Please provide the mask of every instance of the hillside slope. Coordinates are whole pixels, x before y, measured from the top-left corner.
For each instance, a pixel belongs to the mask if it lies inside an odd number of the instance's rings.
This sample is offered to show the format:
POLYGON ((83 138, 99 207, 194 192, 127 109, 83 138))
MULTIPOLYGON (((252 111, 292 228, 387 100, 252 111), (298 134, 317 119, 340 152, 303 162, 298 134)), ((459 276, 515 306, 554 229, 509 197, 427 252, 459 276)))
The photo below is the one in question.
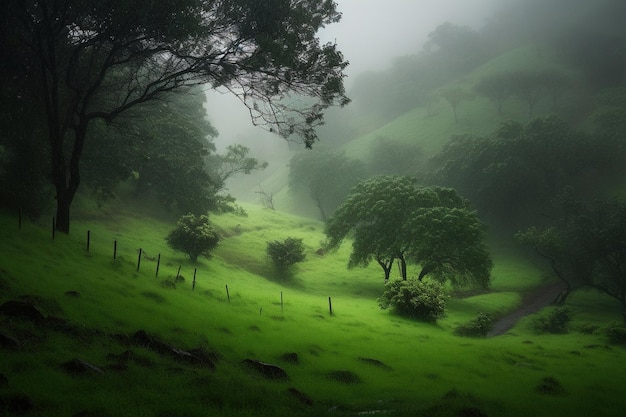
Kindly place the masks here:
MULTIPOLYGON (((346 270, 349 244, 329 255, 319 251, 321 223, 247 205, 248 217, 228 215, 213 217, 225 239, 211 258, 193 265, 163 244, 170 224, 120 211, 117 217, 98 220, 82 215, 75 221, 72 235, 51 237, 47 226, 25 222, 18 231, 16 217, 0 215, 1 290, 0 303, 16 300, 33 304, 47 319, 33 322, 0 313, 1 354, 0 369, 0 411, 5 415, 40 416, 245 416, 254 415, 353 416, 380 410, 395 416, 421 415, 450 416, 475 410, 490 416, 548 416, 557 413, 610 416, 626 407, 623 396, 614 394, 620 384, 626 353, 622 348, 605 348, 602 334, 534 335, 523 321, 504 336, 484 340, 455 337, 453 329, 483 311, 499 316, 515 308, 523 294, 543 281, 535 267, 508 255, 506 248, 496 248, 493 291, 450 300, 448 316, 435 325, 415 322, 379 309, 375 301, 383 287, 381 272, 374 265, 366 269, 346 270), (278 278, 265 257, 265 242, 290 236, 304 239, 307 257, 290 278, 278 278), (252 360, 279 366, 288 376, 275 379, 247 366, 252 360), (90 236, 89 252, 86 246, 87 229, 90 236), (154 273, 159 254, 160 270, 154 273), (549 391, 556 384, 558 395, 549 391)), ((597 295, 581 293, 571 303, 584 322, 600 325, 617 316, 617 308, 611 302, 598 302, 597 295)))

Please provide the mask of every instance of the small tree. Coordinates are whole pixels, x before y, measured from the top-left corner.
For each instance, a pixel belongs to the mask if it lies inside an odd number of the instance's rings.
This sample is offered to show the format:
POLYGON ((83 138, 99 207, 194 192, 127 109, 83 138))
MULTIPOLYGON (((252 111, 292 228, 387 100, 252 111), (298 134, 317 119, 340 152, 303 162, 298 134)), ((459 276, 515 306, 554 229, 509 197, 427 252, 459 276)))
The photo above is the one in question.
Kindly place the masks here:
POLYGON ((220 238, 218 233, 210 223, 208 216, 204 215, 196 216, 192 214, 188 214, 181 217, 178 222, 176 229, 170 232, 166 239, 168 245, 173 249, 187 254, 192 262, 196 262, 199 255, 208 256, 210 251, 218 245, 220 238))
POLYGON ((285 270, 296 263, 304 261, 305 258, 304 247, 302 239, 294 238, 288 238, 283 241, 276 240, 267 243, 267 252, 275 266, 280 270, 285 270))

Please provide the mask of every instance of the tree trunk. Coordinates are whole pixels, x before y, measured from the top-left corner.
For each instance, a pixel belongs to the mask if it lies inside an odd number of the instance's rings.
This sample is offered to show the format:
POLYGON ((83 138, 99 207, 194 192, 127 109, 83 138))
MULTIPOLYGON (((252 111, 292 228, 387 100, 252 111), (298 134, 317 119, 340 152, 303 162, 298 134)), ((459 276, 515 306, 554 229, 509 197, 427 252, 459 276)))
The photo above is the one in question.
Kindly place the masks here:
POLYGON ((399 257, 400 263, 401 275, 403 280, 406 281, 407 279, 407 268, 406 261, 403 255, 400 255, 399 257))
POLYGON ((425 267, 423 267, 418 277, 418 280, 421 281, 422 281, 425 276, 433 269, 427 266, 425 267))
POLYGON ((70 208, 79 186, 80 180, 79 164, 87 131, 87 121, 81 120, 79 124, 74 128, 74 144, 69 163, 69 178, 63 148, 63 138, 59 135, 52 134, 50 137, 52 153, 53 175, 53 179, 56 191, 57 208, 56 211, 56 230, 63 233, 69 234, 70 228, 70 208))
POLYGON ((382 259, 376 259, 376 260, 379 265, 380 265, 384 272, 384 282, 386 283, 389 281, 390 277, 391 270, 393 266, 394 259, 393 258, 388 261, 388 262, 382 259))

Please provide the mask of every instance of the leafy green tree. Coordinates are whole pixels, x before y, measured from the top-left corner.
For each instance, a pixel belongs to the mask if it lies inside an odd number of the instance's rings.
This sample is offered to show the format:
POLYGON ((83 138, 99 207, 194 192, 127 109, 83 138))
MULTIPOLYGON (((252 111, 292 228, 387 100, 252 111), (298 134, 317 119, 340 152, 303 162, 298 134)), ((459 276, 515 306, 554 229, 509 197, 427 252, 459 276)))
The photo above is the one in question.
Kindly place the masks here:
POLYGON ((561 201, 562 216, 555 218, 552 224, 543 229, 533 228, 517 235, 521 242, 531 246, 534 251, 547 261, 554 275, 568 284, 568 291, 561 298, 561 304, 572 290, 583 287, 596 289, 619 302, 626 321, 626 246, 624 238, 626 232, 626 206, 623 202, 599 200, 586 204, 574 199, 568 194, 561 201))
POLYGON ((432 183, 454 188, 467 197, 484 217, 504 228, 510 233, 533 223, 551 200, 567 186, 582 188, 587 173, 603 168, 604 161, 598 152, 603 145, 599 144, 589 135, 573 129, 557 117, 535 118, 526 125, 511 121, 503 122, 496 131, 487 136, 462 135, 454 137, 431 161, 432 183))
POLYGON ((367 159, 368 171, 376 175, 401 175, 416 176, 420 175, 425 165, 425 159, 423 150, 421 144, 399 142, 388 138, 380 137, 371 146, 367 159))
POLYGON ((208 216, 204 215, 196 216, 192 214, 188 214, 181 217, 178 222, 176 228, 170 232, 166 238, 167 244, 173 249, 185 253, 193 263, 197 262, 198 255, 209 256, 211 250, 217 247, 220 240, 220 236, 214 227, 210 223, 208 216))
POLYGON ((268 242, 267 244, 266 251, 276 268, 283 271, 295 264, 304 261, 306 256, 304 250, 304 245, 302 239, 290 237, 282 241, 278 240, 268 242))
POLYGON ((545 96, 546 92, 544 81, 542 73, 533 71, 515 71, 511 77, 511 83, 514 95, 516 96, 528 106, 528 113, 529 119, 533 117, 536 104, 545 96))
POLYGON ((294 2, 275 0, 260 2, 255 0, 150 2, 121 0, 106 1, 90 0, 79 2, 48 0, 11 0, 5 2, 0 38, 18 47, 6 49, 8 60, 20 62, 40 71, 33 71, 32 90, 44 109, 53 185, 56 191, 57 230, 69 233, 71 204, 81 181, 80 165, 89 127, 97 118, 110 122, 136 105, 161 98, 167 93, 192 85, 205 84, 235 93, 250 110, 253 122, 286 137, 297 133, 309 148, 316 140, 315 127, 322 122, 324 110, 332 105, 348 103, 343 86, 343 71, 347 64, 334 44, 320 45, 317 32, 322 26, 338 21, 341 17, 333 1, 294 2), (289 94, 307 100, 285 99, 289 94))
POLYGON ((365 167, 361 161, 348 158, 344 152, 319 147, 312 150, 305 150, 293 156, 289 163, 289 188, 293 191, 304 188, 308 190, 310 196, 319 209, 322 220, 326 220, 328 217, 345 198, 351 189, 358 181, 366 176, 365 167))
POLYGON ((485 77, 478 81, 474 88, 475 91, 489 99, 495 104, 499 115, 503 115, 503 103, 513 94, 512 77, 510 73, 496 73, 485 77))
POLYGON ((211 182, 211 188, 217 202, 216 210, 223 212, 231 212, 237 210, 231 203, 235 200, 231 195, 227 193, 227 181, 232 178, 238 175, 248 175, 255 171, 264 169, 268 166, 268 162, 262 162, 255 158, 248 156, 250 149, 242 145, 237 144, 227 146, 225 154, 220 154, 216 153, 207 155, 204 159, 205 168, 209 175, 211 182))
POLYGON ((458 123, 457 110, 460 104, 465 101, 471 100, 473 97, 469 92, 459 87, 453 87, 455 88, 450 88, 443 91, 442 96, 451 107, 453 111, 455 123, 458 123))
POLYGON ((133 177, 137 195, 153 194, 162 205, 177 215, 188 213, 203 214, 216 206, 215 186, 205 169, 203 157, 216 150, 211 140, 218 134, 208 121, 204 107, 205 95, 198 87, 176 93, 171 93, 162 100, 146 103, 131 109, 109 126, 96 120, 89 132, 83 158, 86 163, 82 173, 85 184, 96 191, 103 199, 111 195, 119 182, 133 177))
POLYGON ((474 212, 470 210, 468 202, 451 189, 436 187, 420 187, 411 177, 389 176, 379 176, 359 183, 344 202, 326 223, 327 244, 329 248, 337 248, 349 235, 354 239, 348 267, 367 266, 373 259, 382 267, 387 282, 393 264, 397 259, 400 263, 402 279, 407 280, 407 262, 412 261, 420 266, 419 281, 429 274, 441 281, 450 280, 454 286, 470 283, 488 287, 491 262, 484 244, 484 228, 474 212))

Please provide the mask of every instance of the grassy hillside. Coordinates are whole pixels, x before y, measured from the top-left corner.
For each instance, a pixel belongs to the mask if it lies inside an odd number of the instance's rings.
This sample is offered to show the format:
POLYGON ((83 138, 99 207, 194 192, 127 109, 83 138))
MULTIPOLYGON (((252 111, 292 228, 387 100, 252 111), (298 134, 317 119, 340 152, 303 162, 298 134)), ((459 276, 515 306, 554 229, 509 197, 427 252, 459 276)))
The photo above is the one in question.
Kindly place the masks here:
MULTIPOLYGON (((248 217, 228 215, 213 217, 225 238, 212 257, 193 265, 164 245, 164 237, 173 225, 122 211, 107 220, 81 219, 74 222, 71 236, 59 235, 52 241, 49 226, 25 222, 19 231, 15 216, 0 215, 0 303, 10 300, 28 300, 50 318, 37 324, 0 314, 0 333, 20 342, 17 347, 2 343, 0 369, 0 415, 49 416, 253 416, 308 415, 353 416, 366 414, 444 416, 473 415, 505 416, 618 415, 626 406, 621 390, 626 353, 623 347, 608 346, 600 331, 592 334, 538 335, 531 332, 526 318, 505 335, 486 339, 471 339, 454 336, 454 328, 482 311, 502 316, 519 306, 522 295, 543 282, 538 269, 510 255, 508 248, 494 247, 495 266, 492 292, 451 299, 447 317, 434 326, 405 319, 377 307, 376 298, 383 290, 382 275, 378 268, 346 270, 349 244, 336 253, 316 254, 324 237, 321 223, 247 205, 248 217), (298 265, 291 278, 278 278, 265 257, 265 242, 290 236, 302 238, 307 248, 307 261, 298 265), (176 359, 132 337, 141 329, 157 340, 183 350, 197 349, 216 359, 216 369, 176 359), (241 363, 248 358, 278 365, 286 371, 288 380, 267 380, 241 363), (75 377, 63 369, 64 362, 81 359, 100 368, 75 377), (159 275, 155 278, 157 254, 162 254, 159 275), (185 282, 173 283, 179 267, 185 282), (146 254, 137 270, 138 248, 146 254), (89 253, 85 248, 88 229, 91 237, 89 253), (116 260, 112 259, 114 240, 117 244, 116 260), (333 315, 329 312, 328 297, 332 299, 333 315), (191 287, 195 267, 196 285, 191 287)), ((576 322, 602 326, 618 317, 617 305, 592 293, 578 293, 572 299, 576 322)))
MULTIPOLYGON (((395 142, 416 144, 420 146, 426 159, 435 156, 454 135, 467 133, 480 135, 492 133, 504 120, 516 120, 524 123, 530 120, 528 106, 517 98, 511 97, 506 100, 503 107, 503 114, 499 115, 495 106, 491 101, 475 92, 474 87, 478 81, 493 74, 520 71, 532 71, 553 70, 566 75, 573 82, 570 91, 562 97, 554 109, 549 98, 545 97, 536 104, 532 117, 556 113, 567 119, 578 112, 582 98, 576 88, 577 82, 581 76, 565 64, 559 52, 536 44, 531 44, 507 51, 486 62, 469 73, 432 92, 436 99, 429 110, 424 106, 415 108, 401 115, 394 120, 372 131, 349 142, 343 147, 350 158, 369 160, 375 142, 382 139, 391 143, 395 142), (457 110, 457 121, 455 122, 453 111, 449 104, 441 97, 445 90, 458 87, 471 94, 471 98, 460 103, 457 110)), ((275 195, 275 205, 279 210, 317 218, 320 214, 306 193, 297 194, 287 189, 288 167, 277 171, 262 183, 263 189, 272 191, 275 195)), ((321 138, 322 143, 331 138, 321 138)))

